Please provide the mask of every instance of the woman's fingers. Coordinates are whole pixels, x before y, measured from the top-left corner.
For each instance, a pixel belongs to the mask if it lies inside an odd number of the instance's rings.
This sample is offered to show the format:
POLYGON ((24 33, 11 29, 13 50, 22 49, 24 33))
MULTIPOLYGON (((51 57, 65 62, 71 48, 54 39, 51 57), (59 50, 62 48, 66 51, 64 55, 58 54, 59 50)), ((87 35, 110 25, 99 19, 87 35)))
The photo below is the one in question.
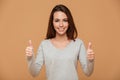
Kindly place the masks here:
POLYGON ((92 49, 92 44, 93 43, 89 42, 87 52, 87 56, 88 60, 93 61, 94 59, 94 53, 92 49))
POLYGON ((26 51, 26 56, 32 56, 33 54, 33 50, 32 41, 30 39, 28 42, 28 47, 26 47, 25 53, 26 51))
POLYGON ((90 41, 88 44, 88 49, 92 49, 92 43, 90 41))
POLYGON ((27 46, 33 47, 32 42, 30 39, 28 43, 29 45, 27 46))

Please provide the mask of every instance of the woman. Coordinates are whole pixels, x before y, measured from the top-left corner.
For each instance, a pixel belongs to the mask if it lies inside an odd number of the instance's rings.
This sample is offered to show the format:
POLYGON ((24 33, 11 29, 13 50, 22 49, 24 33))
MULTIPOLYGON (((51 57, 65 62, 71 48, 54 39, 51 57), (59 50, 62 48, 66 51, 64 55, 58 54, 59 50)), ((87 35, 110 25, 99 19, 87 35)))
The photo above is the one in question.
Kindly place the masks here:
POLYGON ((91 43, 88 44, 88 48, 86 52, 86 50, 83 42, 81 39, 77 38, 77 31, 70 11, 66 6, 59 4, 61 5, 56 5, 53 9, 50 15, 48 26, 48 30, 47 32, 46 39, 42 41, 38 49, 38 51, 35 59, 33 52, 33 48, 31 40, 29 41, 29 45, 26 49, 26 54, 28 62, 28 66, 31 74, 33 75, 31 76, 36 76, 38 75, 43 64, 45 64, 46 68, 47 80, 78 80, 77 69, 77 60, 79 60, 81 64, 83 72, 88 76, 89 76, 92 74, 94 66, 94 53, 92 49, 91 48, 91 43))

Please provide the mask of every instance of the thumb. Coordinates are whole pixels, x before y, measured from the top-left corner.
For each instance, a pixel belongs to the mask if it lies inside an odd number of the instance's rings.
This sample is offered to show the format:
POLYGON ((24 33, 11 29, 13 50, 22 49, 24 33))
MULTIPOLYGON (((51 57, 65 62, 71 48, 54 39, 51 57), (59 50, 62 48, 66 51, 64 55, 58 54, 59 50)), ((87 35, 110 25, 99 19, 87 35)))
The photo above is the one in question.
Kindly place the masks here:
POLYGON ((88 49, 91 49, 92 47, 92 43, 90 41, 88 44, 88 49))
POLYGON ((32 47, 32 41, 30 39, 28 43, 30 44, 28 45, 32 47))

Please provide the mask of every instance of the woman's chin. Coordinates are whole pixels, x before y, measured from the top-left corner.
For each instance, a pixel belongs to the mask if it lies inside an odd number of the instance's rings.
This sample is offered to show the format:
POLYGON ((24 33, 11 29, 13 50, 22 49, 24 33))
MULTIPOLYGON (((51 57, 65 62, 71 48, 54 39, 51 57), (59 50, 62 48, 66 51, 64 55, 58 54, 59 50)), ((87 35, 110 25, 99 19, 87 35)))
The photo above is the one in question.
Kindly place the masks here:
POLYGON ((67 33, 63 32, 56 33, 60 36, 63 36, 67 33))

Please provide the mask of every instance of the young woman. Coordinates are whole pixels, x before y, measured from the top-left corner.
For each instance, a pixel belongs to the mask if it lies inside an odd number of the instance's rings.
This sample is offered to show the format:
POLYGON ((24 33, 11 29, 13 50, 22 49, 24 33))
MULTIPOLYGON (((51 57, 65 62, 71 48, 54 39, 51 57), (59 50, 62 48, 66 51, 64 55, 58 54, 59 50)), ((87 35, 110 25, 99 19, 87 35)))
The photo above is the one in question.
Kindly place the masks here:
POLYGON ((47 80, 78 80, 77 67, 77 61, 79 60, 81 64, 83 72, 85 73, 85 75, 89 76, 92 74, 94 66, 94 53, 92 49, 91 48, 91 43, 88 44, 88 49, 86 50, 83 42, 81 39, 77 38, 77 31, 70 11, 66 6, 59 4, 61 5, 56 5, 52 10, 51 14, 50 15, 48 26, 48 30, 47 32, 46 39, 42 41, 38 49, 38 51, 35 59, 34 55, 33 48, 31 40, 29 41, 29 45, 26 49, 26 54, 28 62, 28 66, 31 74, 33 75, 31 76, 36 76, 38 75, 43 64, 45 64, 46 68, 47 80))

